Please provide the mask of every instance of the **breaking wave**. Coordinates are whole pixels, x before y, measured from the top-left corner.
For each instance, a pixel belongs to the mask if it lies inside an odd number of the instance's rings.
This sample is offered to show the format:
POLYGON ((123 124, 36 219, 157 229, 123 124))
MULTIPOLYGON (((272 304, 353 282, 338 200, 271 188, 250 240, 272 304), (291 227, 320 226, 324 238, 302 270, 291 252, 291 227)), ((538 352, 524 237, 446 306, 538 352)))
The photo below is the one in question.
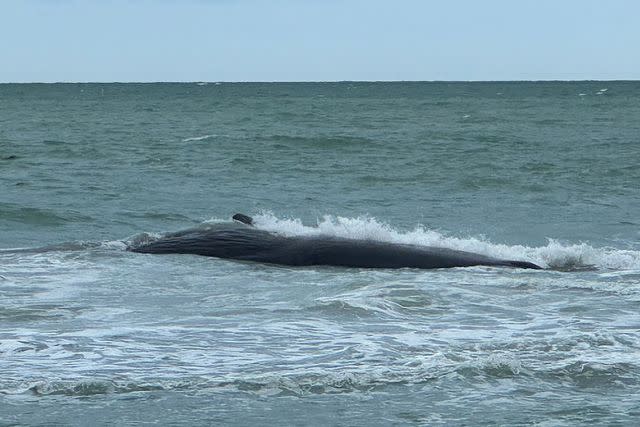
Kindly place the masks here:
POLYGON ((326 235, 346 238, 371 240, 407 244, 442 247, 483 254, 497 258, 527 260, 549 268, 562 270, 599 269, 614 269, 631 270, 640 269, 640 251, 626 250, 610 247, 594 247, 586 243, 564 243, 549 238, 546 246, 535 247, 495 243, 485 238, 475 237, 459 237, 451 236, 420 226, 408 231, 399 231, 388 224, 371 217, 364 216, 353 218, 326 215, 319 219, 316 226, 304 225, 300 219, 279 218, 269 212, 262 212, 254 217, 254 223, 259 228, 289 236, 303 236, 326 235))
MULTIPOLYGON (((390 225, 373 217, 363 216, 352 218, 328 215, 318 219, 316 225, 305 225, 299 218, 280 218, 269 212, 261 212, 253 217, 255 227, 286 236, 333 236, 343 238, 378 241, 403 244, 440 247, 477 253, 497 258, 532 262, 549 269, 565 271, 606 270, 640 270, 640 251, 613 247, 595 247, 586 242, 572 243, 549 238, 546 245, 540 246, 511 245, 496 243, 485 237, 463 236, 454 236, 419 225, 408 231, 396 229, 390 225)), ((68 242, 36 248, 12 248, 0 249, 0 254, 57 252, 90 250, 94 249, 115 250, 124 250, 128 246, 134 246, 149 243, 170 233, 142 232, 120 240, 95 242, 85 241, 68 242)), ((228 219, 212 218, 189 230, 205 230, 229 223, 228 219)))
POLYGON ((220 135, 214 134, 209 134, 205 135, 193 137, 190 137, 182 139, 182 143, 183 142, 204 141, 218 137, 220 135))

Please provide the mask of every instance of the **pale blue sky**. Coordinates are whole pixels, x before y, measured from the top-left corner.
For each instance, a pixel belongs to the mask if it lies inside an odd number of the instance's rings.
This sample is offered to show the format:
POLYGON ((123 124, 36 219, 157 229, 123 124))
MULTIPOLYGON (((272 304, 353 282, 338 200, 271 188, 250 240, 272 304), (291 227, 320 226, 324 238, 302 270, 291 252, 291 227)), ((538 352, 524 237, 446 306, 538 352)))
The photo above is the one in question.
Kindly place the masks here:
POLYGON ((388 0, 0 0, 0 82, 65 81, 264 81, 405 80, 527 80, 640 79, 640 1, 632 0, 452 0, 448 1, 388 0))

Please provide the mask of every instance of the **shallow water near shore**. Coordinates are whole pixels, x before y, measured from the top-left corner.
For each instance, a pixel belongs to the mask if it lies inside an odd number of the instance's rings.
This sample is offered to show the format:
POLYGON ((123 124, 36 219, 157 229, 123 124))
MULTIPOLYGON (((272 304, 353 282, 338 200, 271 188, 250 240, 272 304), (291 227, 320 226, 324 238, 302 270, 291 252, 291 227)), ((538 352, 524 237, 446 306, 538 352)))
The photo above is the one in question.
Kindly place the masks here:
POLYGON ((640 419, 640 220, 640 84, 635 82, 473 83, 344 83, 296 84, 90 84, 0 85, 0 392, 0 425, 47 424, 95 425, 137 423, 204 425, 290 424, 305 425, 515 425, 636 424, 640 419), (542 264, 543 271, 481 267, 429 271, 282 267, 184 255, 151 255, 126 252, 128 243, 191 227, 228 221, 236 211, 252 215, 258 228, 288 235, 325 235, 452 248, 542 264))

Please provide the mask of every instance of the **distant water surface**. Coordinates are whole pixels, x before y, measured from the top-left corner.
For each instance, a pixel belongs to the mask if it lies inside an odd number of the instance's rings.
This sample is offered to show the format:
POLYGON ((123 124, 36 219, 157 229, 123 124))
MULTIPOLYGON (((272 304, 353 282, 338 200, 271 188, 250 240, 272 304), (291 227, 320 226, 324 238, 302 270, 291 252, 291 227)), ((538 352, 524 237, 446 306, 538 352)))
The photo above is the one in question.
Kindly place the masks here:
POLYGON ((151 423, 197 425, 399 425, 577 425, 636 425, 640 420, 640 82, 344 83, 72 84, 0 84, 0 425, 151 423), (541 271, 477 267, 434 271, 280 267, 182 255, 148 255, 125 252, 127 243, 210 222, 227 222, 236 211, 251 214, 260 228, 289 235, 318 234, 455 248, 538 263, 548 269, 541 271))

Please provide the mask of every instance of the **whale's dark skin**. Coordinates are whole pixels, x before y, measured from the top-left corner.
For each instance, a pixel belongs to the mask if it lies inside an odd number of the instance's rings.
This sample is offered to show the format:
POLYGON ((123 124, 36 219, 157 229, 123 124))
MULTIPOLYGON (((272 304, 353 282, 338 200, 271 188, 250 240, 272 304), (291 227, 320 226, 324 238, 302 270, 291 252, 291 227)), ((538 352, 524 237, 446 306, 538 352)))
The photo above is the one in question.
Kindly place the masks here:
POLYGON ((171 234, 150 243, 129 247, 128 251, 157 254, 193 254, 221 258, 293 266, 332 266, 366 268, 409 268, 428 269, 479 266, 514 267, 521 268, 542 269, 535 264, 524 261, 503 260, 469 252, 442 248, 374 241, 349 239, 326 236, 304 236, 288 237, 253 228, 251 218, 245 215, 237 214, 233 218, 243 224, 228 224, 213 226, 208 229, 195 229, 171 234))

